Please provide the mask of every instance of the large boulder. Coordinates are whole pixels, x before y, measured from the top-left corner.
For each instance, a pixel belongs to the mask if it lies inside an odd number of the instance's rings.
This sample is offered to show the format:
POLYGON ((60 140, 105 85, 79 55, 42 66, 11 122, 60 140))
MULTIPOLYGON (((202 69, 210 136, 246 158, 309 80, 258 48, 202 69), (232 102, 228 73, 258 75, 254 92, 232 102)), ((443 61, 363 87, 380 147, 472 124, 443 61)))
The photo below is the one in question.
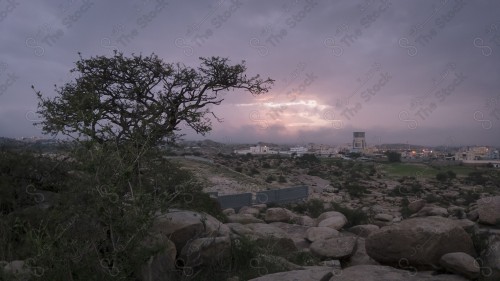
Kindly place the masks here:
MULTIPOLYGON (((43 268, 40 267, 36 268, 32 268, 22 260, 15 260, 8 262, 0 261, 0 267, 3 266, 0 270, 0 277, 12 277, 12 280, 30 280, 34 274, 38 275, 43 273, 43 268), (1 274, 2 268, 5 273, 11 276, 5 276, 1 274)), ((10 280, 9 278, 5 280, 10 280)))
POLYGON ((148 250, 163 249, 159 252, 150 256, 140 269, 141 280, 156 281, 168 280, 174 277, 175 270, 175 266, 177 251, 174 243, 166 238, 158 234, 151 237, 148 237, 141 243, 143 248, 148 250))
POLYGON ((348 231, 357 235, 365 238, 369 236, 372 233, 380 229, 380 227, 376 225, 371 224, 367 224, 365 225, 357 225, 352 227, 348 229, 348 231))
POLYGON ((246 225, 239 223, 227 223, 226 225, 228 226, 231 231, 233 235, 232 236, 236 235, 236 237, 241 236, 249 236, 253 234, 253 230, 246 226, 246 225))
POLYGON ((292 222, 299 225, 307 226, 311 227, 316 225, 316 221, 310 217, 306 215, 301 215, 303 216, 297 216, 292 219, 292 222))
POLYGON ((317 218, 317 226, 326 227, 330 227, 334 229, 339 230, 347 223, 347 219, 342 213, 334 211, 331 211, 323 213, 317 218))
POLYGON ((225 215, 228 216, 236 214, 235 209, 233 208, 228 208, 226 209, 225 209, 221 212, 225 215))
POLYGON ((332 217, 340 217, 346 220, 347 222, 347 218, 342 213, 335 211, 327 211, 329 212, 325 212, 319 215, 317 219, 316 218, 317 224, 325 219, 332 217))
POLYGON ((382 264, 397 266, 401 266, 402 263, 407 263, 412 266, 425 269, 425 268, 436 267, 439 263, 439 259, 445 254, 453 252, 463 252, 475 257, 476 255, 473 244, 469 235, 453 220, 437 216, 430 217, 414 218, 405 220, 400 223, 385 227, 373 233, 366 238, 366 249, 369 256, 382 264))
POLYGON ((466 232, 471 233, 472 233, 477 226, 477 224, 472 221, 468 219, 458 219, 454 221, 466 231, 466 232))
POLYGON ((244 225, 254 232, 247 236, 247 237, 257 242, 260 246, 264 247, 277 254, 288 254, 297 251, 294 241, 285 231, 280 228, 276 226, 262 223, 253 223, 244 225))
POLYGON ((282 257, 278 256, 262 254, 261 254, 256 257, 253 261, 258 261, 258 265, 262 267, 271 268, 276 271, 287 271, 304 269, 304 267, 295 264, 282 257))
POLYGON ((411 216, 414 217, 419 217, 434 216, 438 216, 447 217, 448 215, 448 210, 445 208, 437 206, 431 205, 427 205, 424 207, 415 214, 411 216))
POLYGON ((311 242, 314 242, 318 240, 323 240, 339 236, 339 232, 336 230, 332 228, 328 227, 310 227, 306 232, 306 239, 311 242))
POLYGON ((366 253, 365 244, 365 239, 363 238, 358 238, 355 253, 349 259, 345 265, 345 267, 347 267, 359 265, 379 265, 379 263, 374 260, 366 253))
POLYGON ((359 265, 346 268, 340 272, 329 267, 307 267, 303 270, 297 270, 270 274, 248 280, 252 281, 325 281, 399 281, 403 280, 408 281, 465 281, 469 280, 459 275, 444 274, 436 275, 432 272, 420 271, 408 271, 387 266, 373 265, 359 265))
POLYGON ((453 253, 448 253, 444 255, 440 259, 440 263, 445 269, 449 271, 457 274, 462 275, 470 279, 475 279, 479 278, 480 274, 480 268, 477 263, 475 259, 471 256, 465 253, 459 252, 455 252, 453 253))
POLYGON ((183 262, 183 266, 194 267, 202 265, 212 265, 216 264, 221 263, 221 261, 229 257, 231 252, 231 240, 227 235, 222 237, 215 237, 199 238, 188 242, 184 247, 180 255, 179 260, 183 262))
POLYGON ((408 208, 411 213, 416 213, 419 211, 426 205, 426 201, 423 199, 418 199, 414 201, 413 201, 408 204, 408 208))
POLYGON ((388 214, 379 213, 381 214, 376 214, 374 217, 375 220, 377 220, 385 222, 392 222, 394 218, 392 215, 388 214))
POLYGON ((235 214, 227 216, 227 218, 229 223, 239 223, 243 224, 256 223, 264 223, 264 221, 260 219, 259 219, 254 216, 250 214, 235 214))
POLYGON ((164 235, 175 244, 176 249, 182 249, 189 240, 197 238, 210 237, 229 236, 230 232, 229 228, 215 218, 208 214, 191 211, 181 210, 169 210, 169 212, 156 217, 152 227, 153 233, 158 233, 164 235))
POLYGON ((347 222, 344 218, 340 217, 329 217, 331 218, 327 218, 318 223, 318 226, 321 227, 329 227, 338 230, 342 229, 343 227, 347 222))
POLYGON ((389 266, 373 265, 358 265, 356 266, 348 267, 332 277, 329 281, 402 281, 400 280, 409 281, 466 281, 469 279, 456 275, 446 274, 436 275, 432 272, 427 271, 407 270, 397 269, 389 266))
POLYGON ((248 206, 244 206, 239 209, 238 214, 247 214, 252 215, 256 217, 260 214, 260 210, 257 208, 252 207, 248 206))
POLYGON ((500 225, 500 196, 496 196, 492 197, 487 197, 477 200, 478 207, 479 223, 491 225, 500 225))
POLYGON ((483 262, 483 266, 484 280, 487 281, 496 281, 500 280, 500 238, 498 237, 492 236, 488 239, 488 243, 486 249, 482 252, 480 257, 483 262))
POLYGON ((310 249, 311 253, 316 256, 322 259, 328 259, 326 258, 335 259, 340 259, 347 258, 353 255, 356 245, 356 237, 352 236, 346 236, 342 237, 336 237, 324 240, 317 240, 311 244, 310 249))
POLYGON ((306 236, 306 231, 310 228, 308 227, 296 224, 292 224, 280 222, 272 222, 274 223, 270 223, 270 225, 276 226, 285 231, 290 237, 294 242, 296 247, 300 250, 309 248, 310 243, 309 242, 305 240, 306 236))
POLYGON ((266 210, 266 211, 264 220, 269 223, 272 222, 290 222, 295 216, 295 214, 289 210, 284 208, 270 208, 266 210))
POLYGON ((280 222, 274 222, 269 224, 270 225, 275 226, 283 230, 294 240, 304 240, 306 237, 306 233, 309 228, 305 226, 280 222))
MULTIPOLYGON (((257 278, 251 279, 248 281, 310 281, 316 281, 323 280, 322 278, 333 271, 332 267, 318 266, 313 266, 311 267, 306 267, 302 270, 297 270, 275 273, 271 274, 267 274, 257 278)), ((266 267, 262 271, 267 272, 266 267)))

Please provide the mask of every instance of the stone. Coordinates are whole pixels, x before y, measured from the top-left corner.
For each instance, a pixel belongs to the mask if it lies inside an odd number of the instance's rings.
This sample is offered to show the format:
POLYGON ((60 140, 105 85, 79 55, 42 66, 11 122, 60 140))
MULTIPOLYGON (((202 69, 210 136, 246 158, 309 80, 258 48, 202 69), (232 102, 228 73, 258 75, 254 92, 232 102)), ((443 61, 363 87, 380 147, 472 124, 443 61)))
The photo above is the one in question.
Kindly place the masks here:
POLYGON ((151 256, 140 268, 141 280, 155 281, 159 281, 174 278, 175 266, 177 251, 174 243, 167 238, 160 235, 156 235, 151 237, 148 237, 141 243, 143 248, 155 249, 156 248, 164 248, 161 252, 151 256))
POLYGON ((274 223, 270 223, 270 225, 276 226, 285 231, 290 237, 294 242, 297 248, 300 249, 308 248, 309 247, 309 243, 305 243, 306 231, 310 228, 305 226, 280 222, 272 222, 274 223))
POLYGON ((242 206, 238 212, 238 214, 248 214, 253 216, 256 217, 260 214, 260 210, 256 208, 247 206, 242 206))
POLYGON ((236 214, 235 209, 233 208, 228 208, 226 209, 225 209, 221 212, 225 215, 228 216, 236 214))
POLYGON ((448 215, 448 210, 445 208, 440 207, 431 205, 430 205, 422 208, 422 209, 412 216, 418 217, 433 216, 438 216, 447 217, 448 215))
POLYGON ((500 196, 495 196, 493 197, 485 197, 477 200, 478 207, 479 223, 483 224, 494 225, 500 225, 500 196))
POLYGON ((334 211, 330 211, 332 212, 327 212, 320 215, 317 219, 317 226, 321 226, 330 227, 334 229, 339 230, 347 223, 347 219, 342 213, 334 211))
POLYGON ((379 228, 392 225, 393 223, 392 221, 388 222, 387 221, 373 220, 372 223, 373 224, 379 227, 379 228))
MULTIPOLYGON (((467 281, 467 279, 461 276, 446 274, 435 275, 433 272, 419 271, 414 272, 395 268, 387 266, 373 265, 357 265, 338 271, 329 267, 319 266, 307 267, 303 270, 295 270, 264 275, 260 277, 248 280, 251 281, 399 281, 403 280, 408 281, 467 281)), ((261 271, 267 272, 267 268, 261 271)))
POLYGON ((392 221, 394 217, 392 215, 386 214, 378 214, 374 216, 374 219, 377 220, 385 222, 392 222, 392 221))
POLYGON ((342 237, 336 237, 328 239, 322 240, 317 240, 312 243, 310 247, 310 250, 312 254, 322 259, 338 259, 347 258, 353 255, 355 249, 356 243, 356 237, 348 236, 342 237))
POLYGON ((294 218, 292 220, 293 223, 300 225, 311 227, 316 225, 316 221, 310 217, 306 215, 302 215, 304 216, 297 216, 294 218))
POLYGON ((490 236, 485 250, 481 253, 480 258, 483 262, 483 267, 484 273, 488 275, 483 277, 483 281, 496 281, 500 280, 500 236, 490 236))
POLYGON ((453 273, 461 275, 470 279, 475 279, 479 278, 480 274, 480 268, 475 259, 471 256, 465 253, 461 252, 456 252, 452 253, 448 253, 442 256, 439 262, 445 269, 453 273))
POLYGON ((339 232, 336 230, 332 228, 328 227, 309 227, 311 228, 307 229, 306 234, 305 236, 308 241, 313 242, 319 240, 323 240, 339 236, 339 232))
POLYGON ((261 212, 267 209, 267 205, 265 204, 256 204, 251 206, 257 209, 261 212))
POLYGON ((189 241, 184 247, 181 252, 179 259, 183 262, 183 266, 194 267, 204 265, 214 265, 219 263, 226 258, 230 257, 231 251, 231 239, 227 236, 222 237, 216 237, 200 238, 189 241))
POLYGON ((261 254, 256 258, 262 266, 270 267, 277 271, 287 271, 303 269, 305 268, 303 267, 295 264, 291 262, 290 262, 284 258, 279 256, 267 255, 261 254))
POLYGON ((278 254, 288 254, 292 252, 297 251, 294 241, 285 231, 278 227, 273 225, 262 223, 253 223, 245 225, 254 232, 247 236, 249 238, 255 241, 263 247, 270 248, 272 247, 274 249, 269 249, 278 254))
POLYGON ((316 220, 317 223, 319 223, 324 220, 331 217, 339 217, 343 218, 347 223, 347 218, 342 213, 335 211, 327 211, 329 212, 325 212, 321 214, 320 215, 316 220))
POLYGON ((479 218, 479 213, 478 209, 474 209, 470 211, 467 214, 467 219, 471 220, 472 221, 477 221, 479 218))
POLYGON ((446 253, 457 252, 464 252, 472 256, 476 256, 471 237, 453 220, 437 216, 421 217, 404 220, 400 223, 385 227, 373 233, 366 238, 366 250, 369 256, 381 264, 395 266, 400 266, 402 261, 420 269, 432 268, 438 265, 440 257, 446 253))
POLYGON ((466 231, 469 233, 473 233, 472 232, 475 228, 476 227, 476 223, 468 219, 458 219, 460 220, 455 220, 456 223, 466 231))
POLYGON ((229 236, 233 239, 244 236, 250 236, 253 234, 253 230, 248 227, 245 225, 238 223, 227 223, 226 225, 229 227, 233 235, 229 236))
POLYGON ((422 199, 417 199, 419 200, 412 201, 408 204, 408 208, 411 213, 416 213, 422 209, 425 206, 426 202, 426 201, 422 199))
MULTIPOLYGON (((14 275, 15 277, 16 278, 12 280, 31 280, 33 271, 34 270, 28 267, 23 260, 14 260, 10 262, 0 262, 0 267, 2 264, 6 264, 3 267, 3 271, 8 274, 14 275)), ((44 274, 42 272, 36 272, 40 274, 44 274)), ((2 276, 1 274, 0 277, 2 276)))
POLYGON ((181 210, 169 210, 169 211, 156 217, 152 227, 153 233, 159 233, 169 238, 175 245, 177 249, 181 249, 184 247, 188 240, 203 237, 208 237, 229 236, 231 231, 227 226, 210 215, 203 213, 181 210))
MULTIPOLYGON (((331 267, 319 266, 312 266, 310 267, 306 267, 302 270, 297 270, 268 274, 261 276, 257 278, 251 279, 248 281, 317 281, 321 280, 327 274, 333 271, 331 267)), ((262 271, 267 273, 267 268, 263 268, 262 271)))
POLYGON ((360 237, 357 241, 356 249, 354 253, 349 259, 345 265, 345 267, 347 267, 359 265, 379 265, 379 263, 374 260, 366 253, 365 244, 365 239, 360 237))
POLYGON ((357 225, 352 227, 348 229, 348 231, 357 235, 365 238, 369 236, 372 233, 380 229, 380 227, 376 225, 371 224, 367 224, 365 225, 357 225))
POLYGON ((381 213, 385 212, 385 208, 381 207, 383 206, 377 205, 372 205, 371 208, 368 208, 375 213, 381 213))
POLYGON ((466 281, 467 279, 461 276, 448 274, 435 275, 434 272, 426 271, 418 271, 411 268, 408 270, 397 269, 392 267, 379 265, 357 265, 346 268, 339 273, 333 276, 329 281, 402 281, 400 280, 409 281, 466 281))
POLYGON ((235 214, 227 217, 229 223, 239 223, 243 224, 256 223, 264 223, 264 221, 255 217, 255 216, 247 214, 235 214))
POLYGON ((466 215, 465 208, 457 206, 449 206, 447 210, 451 217, 453 217, 459 219, 465 219, 466 217, 466 215))
POLYGON ((272 222, 289 222, 296 216, 290 210, 283 208, 270 208, 266 210, 264 221, 269 223, 272 222))

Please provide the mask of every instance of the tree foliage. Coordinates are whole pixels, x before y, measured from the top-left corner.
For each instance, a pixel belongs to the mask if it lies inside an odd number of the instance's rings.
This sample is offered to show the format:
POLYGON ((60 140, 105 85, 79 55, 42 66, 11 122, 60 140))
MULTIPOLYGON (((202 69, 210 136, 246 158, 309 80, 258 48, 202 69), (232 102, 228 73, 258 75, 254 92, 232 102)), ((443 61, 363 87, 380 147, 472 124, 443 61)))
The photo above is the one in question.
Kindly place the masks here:
POLYGON ((62 134, 75 139, 56 161, 0 152, 0 175, 4 175, 0 181, 0 234, 6 240, 0 242, 0 260, 24 260, 29 269, 39 269, 39 280, 136 280, 141 274, 141 266, 154 255, 165 249, 151 242, 156 239, 151 229, 155 216, 172 208, 185 208, 209 213, 220 219, 224 219, 219 207, 202 190, 191 174, 166 160, 157 145, 166 139, 174 140, 182 122, 202 135, 211 130, 210 114, 220 121, 207 106, 220 104, 223 100, 222 93, 229 90, 241 89, 257 95, 267 92, 273 79, 262 80, 258 75, 247 79, 245 63, 230 65, 228 59, 219 57, 201 58, 201 65, 195 69, 179 64, 167 64, 155 55, 126 57, 117 51, 111 58, 99 56, 86 59, 80 58, 72 72, 77 74, 76 79, 56 88, 56 96, 51 99, 36 91, 39 101, 38 113, 44 119, 40 122, 44 133, 54 135, 62 134), (43 194, 54 196, 54 200, 44 199, 43 194), (8 188, 13 185, 22 186, 16 189, 8 188))
POLYGON ((174 139, 182 121, 201 135, 211 131, 211 120, 209 115, 221 121, 210 109, 209 105, 219 105, 224 99, 221 95, 229 90, 242 89, 256 95, 266 93, 273 82, 270 78, 264 80, 257 76, 247 78, 245 61, 231 66, 229 59, 220 57, 200 58, 202 64, 197 68, 188 67, 180 63, 166 63, 155 54, 149 56, 135 55, 128 57, 117 51, 113 57, 98 56, 85 59, 80 55, 80 60, 76 62, 76 67, 70 71, 76 74, 76 79, 59 87, 55 86, 56 96, 52 98, 43 97, 40 91, 36 91, 39 101, 38 113, 44 118, 40 123, 45 133, 53 135, 61 134, 77 138, 91 139, 99 143, 113 141, 119 144, 130 141, 140 144, 148 143, 154 145, 165 139, 174 139))
POLYGON ((385 153, 387 157, 389 162, 401 162, 401 153, 394 151, 388 151, 385 153))

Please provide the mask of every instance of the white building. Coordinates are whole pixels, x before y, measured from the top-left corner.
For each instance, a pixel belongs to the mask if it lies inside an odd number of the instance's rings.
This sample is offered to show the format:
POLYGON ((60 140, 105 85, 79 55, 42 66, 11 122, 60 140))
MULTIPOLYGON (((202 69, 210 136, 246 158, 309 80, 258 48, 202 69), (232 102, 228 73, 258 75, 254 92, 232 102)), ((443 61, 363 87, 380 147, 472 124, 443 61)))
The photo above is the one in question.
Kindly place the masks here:
POLYGON ((495 156, 498 155, 498 150, 495 155, 495 150, 489 148, 484 146, 480 146, 478 147, 470 147, 462 148, 459 152, 455 153, 454 160, 463 161, 480 160, 491 159, 495 159, 495 156))
POLYGON ((278 152, 270 149, 270 147, 257 145, 258 146, 252 146, 248 149, 238 150, 233 151, 237 154, 248 154, 246 153, 255 154, 278 154, 278 152))
POLYGON ((296 146, 298 147, 294 147, 290 148, 290 154, 295 153, 296 153, 297 156, 301 156, 306 153, 308 152, 308 148, 300 146, 296 146))

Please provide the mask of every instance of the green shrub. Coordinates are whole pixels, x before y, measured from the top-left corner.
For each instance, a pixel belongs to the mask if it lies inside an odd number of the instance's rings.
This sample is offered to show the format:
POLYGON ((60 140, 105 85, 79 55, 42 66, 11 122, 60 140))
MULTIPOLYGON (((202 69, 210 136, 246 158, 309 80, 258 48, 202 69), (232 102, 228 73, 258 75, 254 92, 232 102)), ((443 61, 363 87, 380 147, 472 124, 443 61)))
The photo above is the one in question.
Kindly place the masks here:
POLYGON ((448 180, 448 174, 446 173, 441 172, 441 173, 436 174, 436 179, 441 182, 444 182, 448 180))
POLYGON ((261 174, 260 173, 256 168, 252 168, 250 171, 250 175, 253 176, 257 174, 261 174))
POLYGON ((287 182, 286 178, 282 175, 280 175, 278 179, 278 182, 281 183, 286 183, 287 182))
POLYGON ((269 183, 271 183, 277 179, 273 176, 271 175, 269 175, 266 179, 265 181, 269 183))
POLYGON ((357 183, 351 183, 345 187, 345 189, 351 197, 355 198, 359 198, 364 196, 366 193, 370 193, 370 191, 365 187, 357 183))
POLYGON ((368 223, 370 218, 369 214, 362 210, 362 208, 352 209, 345 207, 337 203, 333 202, 331 204, 331 209, 339 212, 345 215, 348 221, 348 222, 344 227, 344 228, 348 228, 357 225, 364 224, 368 223))
POLYGON ((409 203, 409 201, 407 197, 404 197, 401 203, 401 209, 400 211, 403 218, 408 218, 412 214, 409 208, 408 209, 409 203))
POLYGON ((472 184, 483 185, 486 183, 487 179, 484 177, 482 172, 478 171, 473 171, 475 172, 470 172, 466 178, 465 179, 466 183, 472 184))
POLYGON ((292 256, 288 258, 289 261, 295 264, 303 266, 313 266, 317 265, 320 261, 321 260, 309 252, 303 251, 296 251, 292 256))
POLYGON ((401 162, 401 153, 394 151, 388 151, 385 153, 387 157, 389 162, 401 162))
POLYGON ((304 214, 314 218, 318 217, 321 213, 325 212, 324 204, 322 200, 318 199, 311 199, 303 203, 299 203, 292 206, 288 206, 291 210, 295 212, 300 214, 304 214))

